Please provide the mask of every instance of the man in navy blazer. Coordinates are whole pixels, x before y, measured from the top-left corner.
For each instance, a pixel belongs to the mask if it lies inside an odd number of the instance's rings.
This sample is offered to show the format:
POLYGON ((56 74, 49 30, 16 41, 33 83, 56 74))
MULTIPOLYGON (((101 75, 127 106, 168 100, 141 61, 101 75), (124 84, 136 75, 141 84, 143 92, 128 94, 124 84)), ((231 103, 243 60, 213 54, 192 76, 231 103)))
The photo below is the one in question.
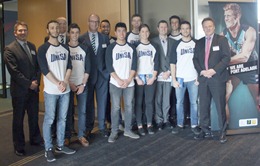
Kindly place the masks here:
POLYGON ((226 102, 225 98, 226 92, 226 83, 228 79, 228 74, 227 67, 230 61, 231 54, 227 39, 226 38, 215 33, 215 24, 213 18, 206 18, 202 20, 202 25, 205 35, 205 36, 196 42, 195 50, 193 60, 194 66, 198 73, 199 91, 200 117, 200 126, 202 130, 201 134, 194 137, 196 139, 207 137, 211 137, 211 133, 209 128, 210 124, 210 110, 211 98, 215 103, 218 117, 217 117, 219 125, 220 131, 220 142, 223 143, 227 142, 226 135, 226 119, 225 108, 226 102))
POLYGON ((38 124, 39 89, 40 77, 40 72, 37 61, 35 45, 27 41, 28 27, 26 23, 17 21, 14 27, 14 33, 16 40, 6 47, 4 53, 4 60, 7 66, 7 68, 11 76, 11 91, 13 111, 13 129, 12 129, 15 154, 19 156, 24 156, 25 154, 24 145, 25 147, 25 139, 23 129, 23 122, 26 109, 27 110, 29 126, 29 137, 31 145, 41 145, 43 142, 40 132, 38 124))
POLYGON ((108 36, 100 33, 98 31, 100 20, 99 16, 95 14, 91 14, 88 19, 88 32, 79 37, 79 42, 89 47, 90 51, 91 70, 88 83, 87 111, 86 112, 86 132, 88 136, 93 128, 95 119, 94 102, 94 90, 96 93, 97 110, 98 118, 98 125, 100 132, 104 137, 108 137, 108 133, 106 129, 105 122, 105 116, 107 103, 108 91, 108 86, 109 74, 106 68, 105 63, 105 52, 107 47, 109 43, 109 39, 108 36))

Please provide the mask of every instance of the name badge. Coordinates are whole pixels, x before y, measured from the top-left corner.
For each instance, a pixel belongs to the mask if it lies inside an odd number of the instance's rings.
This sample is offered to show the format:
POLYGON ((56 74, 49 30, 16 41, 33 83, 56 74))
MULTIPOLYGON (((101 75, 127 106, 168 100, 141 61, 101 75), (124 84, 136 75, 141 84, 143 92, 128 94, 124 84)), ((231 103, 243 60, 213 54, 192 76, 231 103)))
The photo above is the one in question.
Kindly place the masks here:
POLYGON ((107 46, 107 44, 102 44, 102 48, 106 48, 107 46))
POLYGON ((36 54, 34 50, 31 50, 31 54, 33 55, 37 55, 36 54))
POLYGON ((219 46, 213 46, 213 51, 219 51, 219 46))

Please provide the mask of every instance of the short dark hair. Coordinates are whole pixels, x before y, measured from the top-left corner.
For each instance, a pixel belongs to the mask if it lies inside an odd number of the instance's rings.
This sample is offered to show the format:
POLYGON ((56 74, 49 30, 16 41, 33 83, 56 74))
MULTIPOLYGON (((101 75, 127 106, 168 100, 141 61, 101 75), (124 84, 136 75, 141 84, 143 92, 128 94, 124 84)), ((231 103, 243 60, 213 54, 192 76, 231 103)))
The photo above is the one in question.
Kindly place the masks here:
POLYGON ((28 26, 25 22, 17 20, 15 25, 14 26, 14 32, 18 31, 17 30, 17 27, 20 25, 25 26, 28 31, 28 26))
POLYGON ((122 22, 118 22, 115 26, 115 30, 116 32, 117 28, 125 28, 127 30, 126 24, 122 22))
POLYGON ((168 22, 165 20, 160 20, 157 25, 158 28, 160 24, 163 23, 167 24, 168 27, 168 22))
POLYGON ((80 31, 80 26, 79 28, 78 24, 74 23, 71 23, 68 28, 68 32, 70 32, 71 29, 76 28, 80 31))
POLYGON ((110 26, 110 24, 109 20, 105 19, 101 21, 101 23, 104 22, 108 23, 110 26))
POLYGON ((180 25, 180 26, 184 24, 190 25, 189 26, 190 30, 191 29, 191 25, 190 22, 189 22, 185 20, 181 22, 180 25))
POLYGON ((60 24, 55 20, 50 20, 47 24, 47 29, 49 29, 49 24, 54 23, 60 24))
POLYGON ((146 27, 150 33, 150 29, 148 25, 147 24, 143 24, 139 27, 139 31, 141 31, 141 29, 146 27))
POLYGON ((214 19, 210 17, 207 17, 203 19, 201 25, 202 23, 202 26, 205 21, 209 21, 213 22, 214 26, 215 24, 215 23, 214 19))
POLYGON ((174 15, 169 18, 169 22, 171 22, 172 19, 177 19, 180 25, 181 20, 179 16, 175 15, 174 15))
POLYGON ((142 16, 138 14, 134 14, 133 16, 132 14, 131 20, 135 17, 139 17, 142 21, 142 16))

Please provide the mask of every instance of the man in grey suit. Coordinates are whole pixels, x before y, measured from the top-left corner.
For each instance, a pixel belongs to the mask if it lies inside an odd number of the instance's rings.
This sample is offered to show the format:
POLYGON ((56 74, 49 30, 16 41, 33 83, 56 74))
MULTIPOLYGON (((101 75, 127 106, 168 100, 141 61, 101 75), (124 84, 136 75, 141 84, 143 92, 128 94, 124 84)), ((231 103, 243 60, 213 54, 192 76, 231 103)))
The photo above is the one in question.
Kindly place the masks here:
POLYGON ((25 147, 25 139, 23 129, 23 123, 25 112, 27 109, 29 128, 29 137, 31 145, 43 145, 43 141, 40 132, 38 122, 39 90, 40 76, 40 72, 37 61, 35 45, 27 41, 28 31, 28 25, 24 22, 17 21, 14 27, 14 33, 16 40, 6 47, 4 53, 4 60, 7 66, 7 68, 11 76, 11 91, 13 111, 13 129, 12 129, 15 154, 19 156, 24 156, 25 154, 24 145, 25 147))
POLYGON ((109 39, 108 36, 100 33, 98 31, 100 20, 99 16, 95 14, 91 14, 88 19, 88 30, 90 30, 81 36, 78 41, 90 48, 90 56, 91 66, 92 66, 88 83, 88 91, 89 89, 87 100, 86 123, 86 131, 87 135, 90 135, 92 129, 93 129, 95 117, 94 104, 94 90, 96 93, 97 108, 98 118, 98 125, 100 132, 104 137, 108 137, 109 134, 106 129, 105 122, 105 117, 107 102, 108 90, 108 86, 109 74, 106 68, 105 63, 105 52, 107 47, 109 43, 109 39))
POLYGON ((196 70, 197 70, 199 77, 198 79, 199 85, 200 125, 202 132, 194 137, 196 139, 201 139, 205 137, 211 137, 211 133, 209 128, 210 124, 210 110, 211 98, 215 102, 218 118, 217 116, 220 130, 220 137, 219 139, 221 143, 225 143, 227 141, 226 136, 226 116, 225 112, 226 98, 225 100, 226 92, 226 83, 228 79, 228 74, 227 67, 230 61, 231 54, 227 39, 226 38, 215 33, 215 24, 213 18, 206 18, 202 20, 202 25, 205 35, 206 36, 197 41, 194 54, 193 61, 196 70))
POLYGON ((157 27, 159 34, 159 35, 152 40, 155 44, 157 44, 159 59, 159 66, 156 93, 155 104, 155 108, 156 112, 155 115, 155 119, 157 124, 158 130, 162 130, 164 126, 165 127, 170 127, 169 118, 170 100, 171 88, 172 90, 171 83, 170 61, 170 57, 172 54, 172 50, 175 40, 170 38, 167 36, 168 30, 168 25, 167 21, 163 20, 160 20, 157 27))

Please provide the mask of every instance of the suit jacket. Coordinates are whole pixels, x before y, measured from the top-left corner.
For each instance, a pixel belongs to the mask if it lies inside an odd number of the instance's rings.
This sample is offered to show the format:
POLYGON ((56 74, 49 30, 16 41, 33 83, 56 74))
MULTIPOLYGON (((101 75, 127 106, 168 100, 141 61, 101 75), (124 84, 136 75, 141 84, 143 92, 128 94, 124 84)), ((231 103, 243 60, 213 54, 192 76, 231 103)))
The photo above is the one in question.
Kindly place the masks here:
POLYGON ((96 56, 92 47, 88 32, 86 32, 86 33, 81 36, 80 35, 79 42, 85 45, 89 48, 90 52, 91 70, 89 78, 89 81, 93 84, 95 84, 99 76, 107 81, 108 81, 109 77, 109 73, 106 68, 105 61, 105 54, 107 46, 110 44, 108 36, 100 33, 98 31, 98 40, 99 44, 98 47, 96 56))
POLYGON ((194 65, 199 75, 198 82, 202 83, 208 80, 210 84, 211 83, 215 84, 220 83, 220 84, 226 82, 228 78, 229 74, 228 75, 227 67, 230 61, 231 54, 228 42, 226 38, 222 36, 215 34, 214 34, 211 45, 208 64, 208 69, 213 69, 217 72, 216 73, 212 78, 208 79, 204 76, 200 76, 201 71, 206 69, 205 68, 205 37, 202 38, 196 42, 196 43, 193 60, 194 65))
POLYGON ((175 40, 168 37, 167 40, 167 53, 166 57, 162 46, 160 37, 158 36, 154 38, 153 37, 152 42, 156 44, 158 49, 159 61, 160 62, 159 65, 158 74, 162 73, 160 72, 165 72, 169 70, 170 72, 170 61, 171 57, 173 54, 173 49, 172 49, 175 42, 176 42, 175 40))
POLYGON ((37 54, 35 45, 29 42, 27 42, 29 48, 32 56, 32 61, 34 62, 31 62, 28 56, 21 45, 19 44, 17 40, 15 40, 9 45, 5 48, 4 53, 4 60, 7 66, 7 68, 11 76, 11 95, 14 97, 24 96, 28 91, 33 80, 37 80, 39 84, 41 75, 38 64, 37 59, 37 54))

